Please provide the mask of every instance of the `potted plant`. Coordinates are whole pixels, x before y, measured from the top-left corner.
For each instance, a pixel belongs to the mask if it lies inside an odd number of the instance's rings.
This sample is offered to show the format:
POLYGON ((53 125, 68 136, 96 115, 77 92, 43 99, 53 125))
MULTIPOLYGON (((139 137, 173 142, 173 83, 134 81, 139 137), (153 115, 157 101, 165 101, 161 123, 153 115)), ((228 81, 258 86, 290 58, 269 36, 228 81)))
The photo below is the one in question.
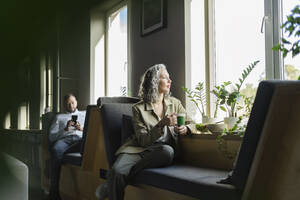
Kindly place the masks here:
POLYGON ((215 116, 212 118, 206 114, 206 98, 204 84, 203 82, 199 82, 196 87, 195 90, 192 90, 185 87, 182 87, 182 88, 187 95, 188 98, 193 102, 200 113, 202 117, 202 124, 206 124, 215 123, 215 116))
POLYGON ((227 128, 228 129, 232 129, 238 120, 238 117, 237 112, 243 107, 238 106, 238 102, 242 97, 240 93, 241 88, 245 80, 251 72, 259 62, 260 61, 256 61, 252 63, 247 67, 247 68, 243 70, 242 75, 239 79, 238 83, 233 84, 229 81, 225 82, 219 86, 215 86, 215 89, 212 90, 212 94, 214 94, 217 98, 217 106, 223 111, 227 113, 227 117, 224 118, 224 123, 226 124, 227 128), (231 90, 227 88, 232 85, 231 90))
POLYGON ((236 135, 237 136, 243 137, 246 129, 246 124, 243 124, 241 123, 243 119, 247 118, 248 119, 250 115, 251 110, 253 105, 254 99, 254 97, 247 97, 243 95, 242 96, 244 102, 244 106, 243 107, 245 110, 246 111, 242 114, 244 115, 239 116, 238 119, 232 128, 228 129, 223 129, 225 130, 221 133, 223 134, 219 134, 216 139, 218 145, 218 149, 222 154, 225 157, 229 159, 234 159, 237 153, 237 151, 231 151, 229 150, 227 145, 227 141, 224 140, 224 136, 236 135))
POLYGON ((185 87, 182 87, 183 91, 186 93, 188 98, 193 102, 200 113, 202 118, 202 123, 197 123, 195 128, 201 132, 207 132, 209 131, 207 125, 208 124, 212 124, 216 122, 216 118, 215 114, 213 118, 207 115, 206 112, 206 96, 205 92, 204 83, 203 82, 199 82, 196 87, 195 90, 192 90, 185 87))

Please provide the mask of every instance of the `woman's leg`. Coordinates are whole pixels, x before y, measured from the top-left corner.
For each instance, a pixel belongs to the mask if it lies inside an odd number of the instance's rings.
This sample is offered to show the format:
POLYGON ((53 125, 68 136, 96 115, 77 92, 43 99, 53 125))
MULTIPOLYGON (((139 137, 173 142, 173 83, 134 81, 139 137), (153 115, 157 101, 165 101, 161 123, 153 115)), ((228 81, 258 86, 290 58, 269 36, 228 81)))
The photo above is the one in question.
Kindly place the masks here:
POLYGON ((127 177, 133 165, 134 166, 142 157, 138 154, 131 154, 121 153, 123 154, 119 154, 116 160, 113 165, 111 170, 109 170, 107 177, 107 182, 99 186, 96 191, 96 195, 99 200, 102 200, 109 196, 109 199, 113 200, 118 199, 123 199, 124 195, 124 190, 127 184, 128 184, 127 177))
POLYGON ((139 172, 146 168, 163 167, 171 164, 173 160, 174 155, 174 151, 171 146, 160 143, 157 143, 147 148, 144 152, 137 154, 120 154, 117 159, 113 165, 111 170, 109 173, 107 182, 99 187, 98 191, 102 192, 100 199, 104 199, 106 196, 104 187, 107 187, 108 196, 110 200, 123 200, 125 187, 127 186, 129 181, 133 179, 139 172), (102 186, 102 191, 100 190, 102 186))
POLYGON ((140 153, 142 159, 133 166, 130 172, 128 179, 130 180, 134 178, 137 174, 138 173, 144 169, 149 168, 163 167, 171 164, 173 160, 174 156, 174 152, 173 148, 169 145, 164 144, 160 143, 155 143, 157 144, 152 145, 145 150, 144 152, 140 153))

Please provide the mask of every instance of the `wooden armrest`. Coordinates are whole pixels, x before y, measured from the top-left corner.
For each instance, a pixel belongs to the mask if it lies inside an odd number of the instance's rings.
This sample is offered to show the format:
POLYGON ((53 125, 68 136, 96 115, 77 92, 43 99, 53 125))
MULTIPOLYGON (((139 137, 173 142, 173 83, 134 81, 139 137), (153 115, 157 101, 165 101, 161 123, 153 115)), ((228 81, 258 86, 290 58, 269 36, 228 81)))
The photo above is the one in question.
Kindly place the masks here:
POLYGON ((105 149, 104 138, 101 121, 100 110, 98 107, 93 107, 90 112, 90 116, 88 126, 87 133, 84 150, 83 156, 82 167, 83 170, 98 172, 100 168, 107 169, 109 165, 108 165, 106 157, 105 149))

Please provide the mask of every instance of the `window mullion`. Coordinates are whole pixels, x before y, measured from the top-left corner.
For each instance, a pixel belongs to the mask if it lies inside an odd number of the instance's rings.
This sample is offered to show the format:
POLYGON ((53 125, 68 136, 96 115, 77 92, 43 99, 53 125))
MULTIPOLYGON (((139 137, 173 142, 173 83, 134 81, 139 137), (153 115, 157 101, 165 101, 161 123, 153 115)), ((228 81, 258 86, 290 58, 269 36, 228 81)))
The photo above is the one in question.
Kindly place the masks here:
MULTIPOLYGON (((280 42, 282 37, 282 31, 280 27, 282 23, 282 19, 281 14, 282 16, 282 11, 281 0, 272 0, 274 1, 273 6, 273 30, 274 34, 273 43, 274 45, 280 42)), ((275 79, 283 79, 283 62, 282 55, 281 51, 273 51, 274 57, 274 69, 275 79)))
POLYGON ((281 7, 280 0, 265 0, 265 40, 266 52, 265 56, 266 62, 266 79, 282 79, 283 77, 282 57, 281 52, 277 51, 273 51, 272 48, 275 44, 279 43, 281 38, 281 32, 280 28, 281 20, 280 16, 281 14, 281 7))
POLYGON ((216 83, 216 77, 215 46, 215 20, 214 5, 215 1, 213 0, 205 0, 205 7, 204 5, 205 11, 205 47, 206 51, 205 60, 206 72, 205 77, 207 103, 206 105, 207 115, 213 117, 210 112, 213 111, 213 106, 212 99, 213 101, 213 96, 211 96, 210 91, 212 88, 216 83))

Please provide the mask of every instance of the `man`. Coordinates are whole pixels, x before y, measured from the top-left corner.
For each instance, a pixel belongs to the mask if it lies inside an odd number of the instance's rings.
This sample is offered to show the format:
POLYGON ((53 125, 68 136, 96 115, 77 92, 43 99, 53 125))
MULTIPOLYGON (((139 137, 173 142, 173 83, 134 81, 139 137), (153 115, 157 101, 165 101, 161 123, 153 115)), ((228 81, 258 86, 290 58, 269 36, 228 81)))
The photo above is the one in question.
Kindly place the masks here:
POLYGON ((66 152, 79 152, 80 148, 83 129, 85 117, 85 111, 77 111, 77 102, 76 97, 72 94, 67 94, 64 98, 64 102, 66 113, 57 114, 52 124, 51 125, 49 133, 50 149, 52 155, 51 172, 51 181, 49 199, 54 200, 60 200, 59 189, 59 184, 60 170, 62 162, 63 156, 66 152))

